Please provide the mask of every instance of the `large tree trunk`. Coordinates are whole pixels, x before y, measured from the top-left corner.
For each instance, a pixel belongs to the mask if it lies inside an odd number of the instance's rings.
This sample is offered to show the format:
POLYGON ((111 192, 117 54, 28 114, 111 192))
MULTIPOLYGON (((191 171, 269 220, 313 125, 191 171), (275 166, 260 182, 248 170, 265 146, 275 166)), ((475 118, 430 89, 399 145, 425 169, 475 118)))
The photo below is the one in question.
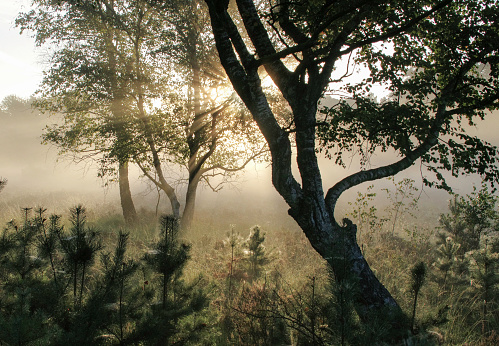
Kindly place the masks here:
POLYGON ((136 223, 138 219, 135 207, 133 201, 130 189, 129 179, 128 172, 128 162, 120 162, 119 167, 119 185, 120 195, 122 210, 125 221, 127 225, 130 225, 136 223))
MULTIPOLYGON (((297 202, 291 201, 289 213, 297 222, 303 230, 315 250, 326 260, 333 270, 337 282, 341 283, 346 280, 354 284, 357 313, 363 321, 368 322, 388 314, 393 315, 392 326, 398 329, 403 325, 401 317, 402 311, 392 296, 376 277, 363 256, 357 243, 356 232, 356 227, 350 220, 344 220, 344 228, 334 218, 335 205, 328 205, 325 198, 321 175, 315 149, 315 128, 314 124, 317 107, 314 102, 303 102, 309 99, 309 94, 300 95, 301 102, 291 103, 294 113, 302 115, 296 118, 296 139, 297 161, 302 183, 302 191, 303 195, 297 202)), ((286 168, 272 167, 276 173, 286 168)))
POLYGON ((391 327, 397 330, 404 331, 407 326, 407 319, 390 293, 376 277, 362 254, 356 238, 357 227, 350 220, 344 219, 342 227, 333 220, 321 224, 314 215, 320 209, 308 206, 312 209, 289 210, 290 215, 295 219, 304 231, 315 250, 325 259, 332 269, 336 280, 339 284, 345 281, 350 282, 350 287, 354 287, 355 307, 360 319, 364 322, 368 323, 378 320, 382 315, 390 321, 391 327), (316 235, 324 230, 327 235, 320 237, 316 235))

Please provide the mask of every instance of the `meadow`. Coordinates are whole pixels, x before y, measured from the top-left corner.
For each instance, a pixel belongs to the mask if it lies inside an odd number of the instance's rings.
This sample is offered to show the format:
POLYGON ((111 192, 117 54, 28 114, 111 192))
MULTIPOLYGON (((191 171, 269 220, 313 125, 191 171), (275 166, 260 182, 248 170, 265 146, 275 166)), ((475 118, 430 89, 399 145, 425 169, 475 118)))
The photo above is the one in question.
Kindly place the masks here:
MULTIPOLYGON (((114 203, 98 205, 83 197, 79 207, 73 195, 25 195, 21 198, 7 194, 1 197, 0 221, 2 225, 0 268, 0 345, 96 344, 123 345, 132 344, 243 345, 382 345, 391 339, 391 331, 380 315, 367 322, 358 321, 353 304, 351 282, 335 283, 323 259, 315 252, 302 232, 279 206, 259 210, 230 208, 212 210, 201 208, 191 229, 181 231, 174 220, 146 209, 140 210, 140 223, 127 227, 114 203)), ((342 208, 344 214, 358 225, 359 246, 380 280, 395 297, 412 325, 397 342, 402 345, 492 345, 498 342, 498 244, 494 236, 498 226, 497 198, 483 187, 468 195, 450 199, 450 207, 422 204, 412 180, 392 181, 386 190, 369 187, 351 198, 342 208), (470 220, 466 207, 481 208, 480 218, 470 220), (480 229, 477 243, 472 231, 480 229)))

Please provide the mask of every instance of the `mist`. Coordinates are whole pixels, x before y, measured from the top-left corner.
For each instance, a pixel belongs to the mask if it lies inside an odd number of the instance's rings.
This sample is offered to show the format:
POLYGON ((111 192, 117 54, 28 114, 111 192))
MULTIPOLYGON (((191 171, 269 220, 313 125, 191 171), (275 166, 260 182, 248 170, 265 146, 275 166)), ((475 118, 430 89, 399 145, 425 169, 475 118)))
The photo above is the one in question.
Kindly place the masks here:
MULTIPOLYGON (((88 208, 105 209, 110 213, 120 214, 119 188, 114 180, 98 178, 98 162, 87 161, 75 162, 70 155, 60 155, 54 145, 42 145, 42 134, 45 127, 60 120, 55 116, 51 117, 32 108, 29 101, 14 96, 3 99, 0 115, 0 157, 1 167, 0 176, 8 180, 8 184, 0 195, 0 206, 4 219, 14 218, 22 207, 43 206, 56 213, 82 203, 88 208)), ((256 223, 265 224, 270 218, 294 226, 293 220, 287 215, 287 206, 272 186, 270 164, 265 163, 250 163, 243 172, 217 192, 205 185, 201 185, 196 203, 197 218, 214 217, 225 219, 227 225, 242 222, 246 224, 256 223)), ((138 168, 131 166, 130 173, 131 192, 137 209, 163 215, 171 212, 167 198, 161 193, 143 176, 138 168)), ((431 212, 432 220, 436 224, 439 214, 446 212, 449 196, 447 192, 422 186, 422 168, 416 165, 394 177, 397 181, 404 178, 413 179, 420 192, 419 208, 431 212)), ((363 184, 346 192, 340 200, 336 213, 339 220, 351 211, 351 204, 359 192, 364 193, 369 185, 373 185, 378 196, 377 202, 381 211, 387 202, 381 190, 390 187, 390 182, 383 180, 363 184)), ((360 168, 354 157, 350 166, 345 169, 320 155, 325 191, 350 172, 360 168)), ((477 127, 470 128, 470 133, 475 133, 496 146, 499 142, 494 133, 496 121, 492 115, 477 127)), ((465 177, 458 179, 448 176, 449 184, 457 194, 471 193, 473 186, 480 186, 480 177, 465 177)), ((170 167, 169 172, 176 177, 176 190, 183 204, 186 188, 186 177, 182 167, 170 167)), ((392 157, 373 155, 372 165, 387 164, 392 157)))
MULTIPOLYGON (((98 162, 87 161, 75 162, 70 155, 59 155, 56 146, 42 144, 42 134, 45 127, 59 121, 56 116, 51 117, 38 111, 30 106, 30 100, 24 100, 15 96, 8 96, 3 101, 0 116, 0 160, 1 164, 0 177, 8 180, 7 185, 0 195, 0 203, 1 215, 10 209, 9 218, 14 217, 21 207, 44 206, 55 212, 60 212, 59 208, 68 208, 81 203, 91 209, 104 206, 116 214, 120 214, 120 205, 118 184, 114 181, 98 177, 98 162)), ((285 203, 272 186, 268 164, 249 164, 244 174, 225 186, 218 192, 213 192, 208 186, 201 186, 198 198, 197 206, 200 213, 212 214, 225 210, 230 214, 244 210, 250 214, 260 215, 272 213, 286 213, 285 203)), ((138 210, 145 210, 165 214, 171 212, 167 198, 151 185, 136 166, 130 168, 130 181, 133 198, 138 210)), ((179 196, 184 196, 186 187, 185 172, 181 172, 179 167, 170 169, 177 179, 176 188, 179 196)), ((237 221, 229 218, 228 223, 233 223, 237 221)))

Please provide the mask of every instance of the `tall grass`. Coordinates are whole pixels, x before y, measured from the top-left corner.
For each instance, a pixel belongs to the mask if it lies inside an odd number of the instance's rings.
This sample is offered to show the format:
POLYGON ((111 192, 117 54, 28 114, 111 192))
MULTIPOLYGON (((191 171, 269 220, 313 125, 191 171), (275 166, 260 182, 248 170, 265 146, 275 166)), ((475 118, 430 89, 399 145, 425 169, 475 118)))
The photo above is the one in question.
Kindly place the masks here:
MULTIPOLYGON (((184 291, 194 293, 201 288, 210 302, 203 316, 173 319, 168 328, 185 336, 191 332, 197 335, 196 340, 185 337, 186 344, 217 345, 356 345, 379 344, 390 337, 381 315, 373 324, 361 324, 354 312, 349 282, 335 283, 325 261, 312 249, 308 240, 293 221, 283 213, 246 212, 241 215, 230 211, 225 218, 221 209, 216 213, 200 211, 191 229, 178 232, 178 242, 188 244, 190 260, 186 262, 182 273, 175 276, 179 283, 185 282, 184 291), (255 227, 258 223, 260 234, 255 238, 255 227)), ((382 208, 370 214, 359 240, 366 258, 378 277, 390 291, 408 316, 415 316, 413 330, 408 330, 405 345, 444 344, 492 345, 498 343, 499 314, 497 281, 491 280, 484 306, 484 291, 469 260, 462 257, 448 266, 437 237, 438 214, 420 207, 419 211, 412 211, 403 217, 399 214, 397 223, 381 222, 388 215, 383 215, 382 208), (415 302, 415 288, 411 272, 415 263, 423 263, 426 269, 426 280, 417 286, 417 302, 415 302)), ((117 209, 100 205, 88 207, 88 226, 98 229, 105 251, 112 252, 120 241, 119 229, 128 232, 126 251, 128 258, 136 263, 162 239, 158 227, 158 220, 154 212, 141 210, 141 222, 131 227, 126 227, 117 209)), ((144 325, 127 312, 129 320, 118 318, 112 328, 119 337, 93 342, 107 344, 120 344, 135 327, 144 325)), ((89 272, 91 280, 87 286, 78 285, 78 304, 84 305, 98 286, 95 280, 105 271, 105 267, 97 261, 97 266, 89 272)), ((136 281, 138 291, 148 295, 152 282, 161 282, 158 276, 152 276, 149 268, 139 266, 127 286, 136 281)), ((4 224, 12 218, 23 219, 19 207, 30 201, 27 199, 0 211, 0 218, 4 224)), ((158 301, 162 307, 168 305, 164 293, 159 289, 148 298, 158 301)), ((37 328, 25 319, 17 323, 35 332, 26 335, 36 339, 37 328)), ((359 193, 356 208, 357 216, 363 212, 359 207, 370 209, 375 197, 367 205, 361 204, 363 196, 359 193)), ((46 269, 38 274, 45 280, 50 281, 50 264, 46 261, 46 269)), ((31 322, 42 321, 43 315, 33 314, 31 322)), ((60 328, 52 332, 61 338, 65 331, 60 328)), ((171 301, 179 301, 183 294, 179 291, 171 301)), ((137 344, 140 337, 126 339, 132 344, 137 344)), ((487 272, 497 274, 497 265, 487 272)), ((48 336, 42 333, 38 340, 47 340, 48 336)), ((52 200, 54 208, 61 207, 52 200)), ((65 221, 63 225, 67 228, 71 224, 65 221)), ((64 322, 64 315, 58 315, 60 320, 64 322)), ((70 213, 61 208, 65 216, 70 213)), ((167 289, 177 286, 168 284, 167 289)))

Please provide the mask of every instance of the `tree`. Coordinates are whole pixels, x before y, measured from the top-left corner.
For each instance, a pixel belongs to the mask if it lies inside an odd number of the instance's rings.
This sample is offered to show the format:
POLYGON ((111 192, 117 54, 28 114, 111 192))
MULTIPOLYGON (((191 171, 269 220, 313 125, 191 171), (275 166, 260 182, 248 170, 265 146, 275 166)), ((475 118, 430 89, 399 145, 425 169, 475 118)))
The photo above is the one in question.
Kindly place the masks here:
POLYGON ((227 83, 223 70, 213 58, 211 39, 207 34, 206 13, 201 11, 198 1, 170 2, 162 8, 165 13, 161 19, 155 8, 143 0, 130 1, 124 0, 100 1, 65 1, 52 4, 39 1, 38 12, 31 12, 20 17, 17 21, 21 28, 35 30, 40 45, 49 38, 62 40, 64 48, 56 51, 52 58, 52 66, 43 83, 42 93, 43 99, 38 106, 48 111, 64 111, 65 125, 51 127, 44 138, 48 142, 55 143, 61 150, 78 154, 79 159, 87 159, 96 154, 101 166, 101 176, 115 174, 117 164, 124 215, 135 214, 128 181, 128 165, 131 160, 139 166, 146 177, 168 196, 173 214, 180 217, 181 207, 173 179, 165 174, 164 164, 187 166, 189 176, 182 225, 188 228, 193 216, 197 187, 202 179, 208 182, 209 175, 230 175, 244 168, 249 161, 262 151, 260 141, 251 129, 248 116, 237 110, 235 99, 230 94, 220 98, 209 96, 227 83), (235 136, 246 138, 246 148, 240 149, 233 145, 235 136), (48 28, 48 21, 56 23, 48 28))
POLYGON ((457 266, 459 265, 458 252, 461 246, 460 244, 455 242, 451 237, 447 237, 443 243, 436 249, 437 257, 434 266, 443 273, 443 275, 441 287, 441 291, 447 292, 448 282, 451 277, 452 279, 452 274, 457 266))
POLYGON ((61 2, 34 1, 35 6, 31 11, 19 15, 15 24, 22 29, 35 31, 36 45, 59 43, 50 58, 51 67, 46 73, 38 94, 39 98, 35 103, 36 108, 53 113, 63 112, 64 123, 47 128, 43 142, 54 144, 60 148, 60 154, 72 154, 75 161, 95 159, 102 163, 102 171, 106 174, 113 172, 112 165, 117 163, 121 202, 126 222, 136 222, 137 216, 131 196, 128 175, 130 136, 123 125, 131 116, 127 111, 130 101, 126 93, 126 89, 130 83, 130 75, 126 74, 129 55, 124 54, 124 49, 128 48, 125 35, 106 23, 97 11, 82 11, 61 2))
MULTIPOLYGON (((365 260, 356 242, 356 226, 346 219, 341 227, 334 215, 336 203, 343 192, 364 182, 391 176, 406 169, 419 160, 431 171, 436 173, 438 184, 427 178, 426 183, 448 188, 440 170, 450 170, 454 176, 463 173, 479 173, 491 182, 498 180, 497 148, 467 134, 461 123, 466 120, 471 123, 498 106, 499 87, 498 83, 499 57, 495 43, 498 38, 497 5, 495 1, 374 1, 269 1, 236 0, 237 9, 251 43, 243 37, 228 10, 230 1, 205 0, 209 8, 212 27, 220 59, 234 87, 257 123, 270 148, 272 160, 272 180, 275 187, 290 207, 289 213, 301 227, 311 244, 333 269, 337 281, 343 281, 342 264, 348 262, 347 274, 357 276, 358 293, 355 300, 358 316, 365 322, 387 309, 400 310, 396 302, 383 285, 378 281, 365 260), (336 106, 318 111, 318 101, 351 71, 339 78, 333 77, 333 72, 341 67, 340 62, 352 57, 369 69, 369 75, 360 83, 344 86, 354 102, 341 102, 336 106), (341 164, 344 152, 359 152, 364 165, 362 170, 346 176, 325 192, 317 158, 318 143, 341 164), (292 111, 292 128, 282 128, 269 106, 258 71, 261 66, 265 69, 286 100, 292 111), (370 157, 375 152, 391 151, 398 155, 394 163, 369 168, 370 157), (378 103, 369 93, 375 83, 387 85, 393 97, 378 103), (301 183, 292 174, 292 139, 296 147, 296 157, 301 183), (347 261, 339 261, 337 253, 345 254, 347 261)), ((398 328, 405 325, 392 317, 392 326, 398 328)))
POLYGON ((2 282, 2 304, 0 308, 0 339, 2 343, 15 343, 20 345, 30 343, 37 339, 37 335, 42 335, 46 330, 43 323, 43 314, 30 308, 37 303, 36 293, 44 289, 39 273, 43 264, 40 258, 36 256, 36 247, 38 231, 36 223, 30 217, 31 208, 23 208, 24 222, 19 226, 15 220, 10 221, 0 234, 0 278, 2 282))
POLYGON ((90 266, 95 260, 96 255, 102 247, 98 232, 92 229, 86 227, 86 219, 85 208, 80 205, 71 209, 71 222, 72 226, 70 230, 70 236, 60 233, 59 240, 65 256, 66 271, 70 274, 73 287, 73 309, 81 308, 85 284, 85 280, 88 280, 88 271, 90 266))
POLYGON ((201 277, 191 283, 185 282, 181 271, 189 257, 189 246, 181 243, 177 237, 176 219, 166 217, 162 219, 161 238, 145 257, 142 264, 128 253, 128 234, 120 231, 116 236, 116 243, 106 250, 101 246, 97 230, 86 227, 85 208, 79 206, 71 209, 71 227, 69 232, 65 232, 59 215, 46 216, 44 208, 37 208, 34 218, 31 214, 31 208, 22 208, 24 221, 19 224, 13 219, 0 232, 0 278, 3 282, 0 294, 0 344, 82 345, 179 344, 194 343, 203 337, 203 330, 207 330, 204 311, 208 303, 201 277), (163 289, 164 285, 168 285, 168 296, 163 289))
POLYGON ((261 275, 261 271, 263 266, 270 262, 268 252, 263 244, 265 240, 265 234, 258 225, 254 225, 251 229, 248 237, 244 244, 247 254, 247 260, 249 265, 249 269, 248 271, 252 280, 257 278, 261 275))
POLYGON ((427 270, 426 265, 422 262, 418 262, 411 270, 411 288, 414 295, 413 307, 412 311, 411 324, 411 328, 414 332, 414 326, 416 314, 417 300, 420 290, 424 283, 426 278, 427 270))
POLYGON ((497 304, 499 296, 497 287, 499 283, 499 272, 498 267, 499 253, 491 251, 490 247, 485 247, 466 253, 470 263, 470 281, 471 285, 470 290, 477 295, 475 297, 478 307, 481 305, 481 332, 483 337, 495 328, 488 325, 492 319, 488 316, 495 307, 497 310, 497 304))
MULTIPOLYGON (((159 53, 169 60, 177 62, 170 66, 176 73, 181 75, 181 80, 170 88, 170 98, 165 102, 175 105, 173 113, 170 111, 167 116, 175 119, 182 131, 176 135, 178 141, 174 150, 169 153, 171 161, 186 167, 188 173, 185 205, 182 217, 182 228, 189 228, 193 219, 198 185, 203 181, 216 191, 223 185, 211 186, 210 177, 218 176, 222 178, 222 183, 242 169, 250 162, 265 151, 260 137, 247 113, 230 89, 230 83, 220 63, 216 58, 213 39, 209 32, 209 18, 202 0, 190 0, 188 1, 171 1, 163 3, 152 1, 162 12, 166 28, 165 38, 159 53), (175 88, 181 90, 175 93, 175 88), (239 142, 236 146, 237 138, 239 142)), ((157 180, 150 177, 157 185, 157 180)))
POLYGON ((473 188, 473 192, 465 197, 456 195, 449 202, 449 214, 441 214, 439 222, 443 231, 439 233, 440 243, 444 243, 445 238, 449 236, 452 237, 454 242, 461 244, 457 254, 462 255, 469 251, 478 250, 484 237, 491 236, 499 232, 499 211, 497 210, 498 198, 488 191, 487 186, 482 186, 480 190, 473 188))
MULTIPOLYGON (((164 28, 162 34, 163 40, 154 55, 168 61, 175 80, 167 85, 168 95, 163 95, 164 107, 155 114, 160 118, 157 122, 152 121, 148 129, 153 135, 157 143, 156 148, 165 148, 166 161, 186 167, 188 175, 186 197, 181 222, 183 228, 189 228, 193 219, 198 186, 202 180, 216 191, 220 187, 210 185, 209 177, 220 176, 224 179, 243 169, 248 163, 263 152, 260 138, 256 136, 248 116, 244 113, 231 91, 229 91, 227 78, 219 62, 214 59, 213 40, 208 33, 208 19, 201 2, 197 0, 190 1, 171 1, 159 6, 163 12, 164 28), (244 139, 244 148, 240 149, 234 145, 235 137, 244 139), (161 141, 162 133, 168 133, 166 140, 161 141), (172 134, 172 128, 177 130, 172 134)), ((163 189, 165 184, 159 160, 159 151, 150 146, 150 151, 136 154, 135 159, 146 176, 157 186, 163 189), (150 174, 155 173, 156 177, 150 174)))
POLYGON ((170 215, 165 215, 161 219, 160 239, 144 257, 145 264, 153 271, 152 278, 156 278, 159 293, 158 302, 151 307, 154 314, 151 314, 138 323, 136 335, 145 336, 154 344, 185 344, 191 339, 196 340, 200 333, 200 327, 191 321, 182 333, 177 322, 182 318, 203 310, 206 306, 207 300, 205 294, 197 287, 202 278, 198 278, 197 283, 190 285, 185 284, 181 278, 183 269, 190 257, 191 246, 181 242, 178 236, 179 230, 178 219, 170 215))

